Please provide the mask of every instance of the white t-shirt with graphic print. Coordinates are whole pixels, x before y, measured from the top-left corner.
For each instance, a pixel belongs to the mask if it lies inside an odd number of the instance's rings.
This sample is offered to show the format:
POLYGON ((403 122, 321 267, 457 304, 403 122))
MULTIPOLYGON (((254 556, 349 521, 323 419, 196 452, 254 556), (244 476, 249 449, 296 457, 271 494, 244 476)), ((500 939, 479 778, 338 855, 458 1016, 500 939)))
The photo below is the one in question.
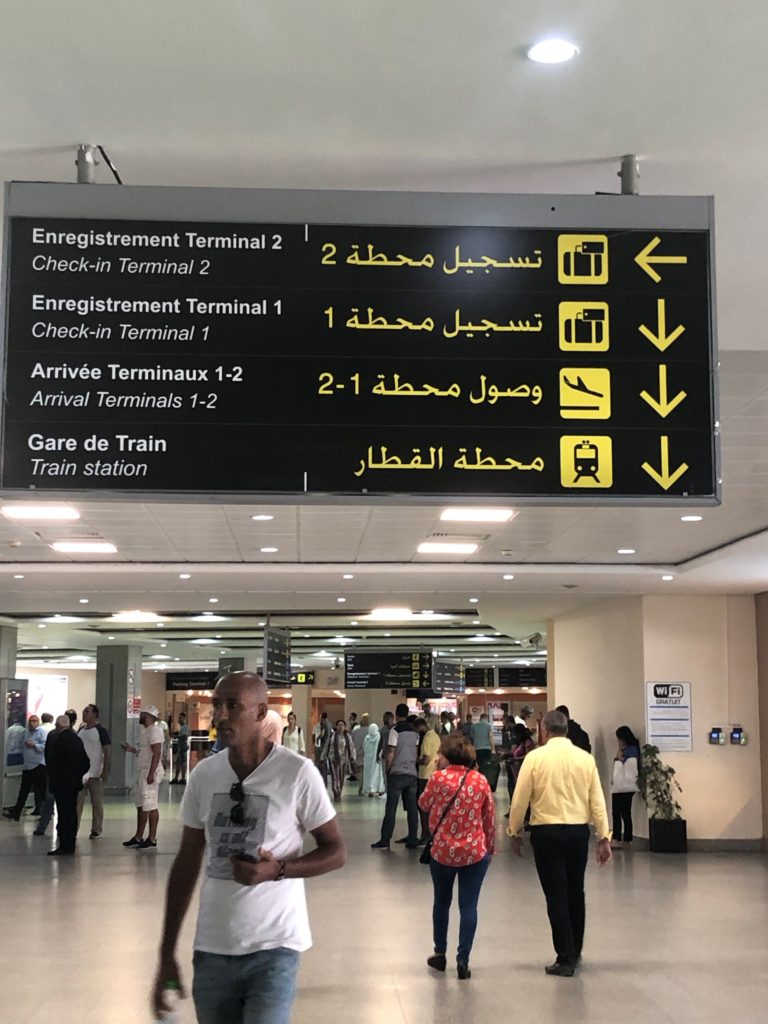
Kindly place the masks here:
POLYGON ((229 762, 228 749, 202 760, 189 775, 180 815, 184 826, 205 830, 206 857, 194 949, 224 955, 246 955, 260 950, 284 947, 302 952, 312 945, 303 879, 285 879, 249 887, 234 882, 229 856, 240 851, 255 857, 261 845, 279 860, 292 860, 302 855, 304 835, 336 817, 321 776, 312 762, 276 744, 262 763, 242 784, 245 798, 243 825, 232 824, 231 813, 235 804, 229 792, 238 779, 229 762))

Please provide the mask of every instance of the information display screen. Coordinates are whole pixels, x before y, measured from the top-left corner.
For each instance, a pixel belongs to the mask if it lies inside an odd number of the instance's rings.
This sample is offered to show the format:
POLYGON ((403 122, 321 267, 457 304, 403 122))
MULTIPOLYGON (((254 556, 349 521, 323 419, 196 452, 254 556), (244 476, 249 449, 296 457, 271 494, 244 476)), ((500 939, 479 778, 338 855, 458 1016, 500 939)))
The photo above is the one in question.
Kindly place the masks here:
POLYGON ((464 670, 462 664, 434 659, 432 667, 432 681, 433 688, 436 692, 447 695, 464 693, 465 688, 464 679, 464 670))
POLYGON ((530 687, 545 688, 547 684, 546 669, 542 667, 535 667, 499 666, 497 670, 498 686, 503 688, 524 687, 530 687))
POLYGON ((486 668, 472 667, 465 668, 464 676, 465 686, 471 688, 495 687, 495 675, 494 668, 490 667, 486 668))
POLYGON ((288 685, 291 681, 291 642, 290 629, 268 626, 264 630, 264 673, 267 683, 272 683, 288 685))
POLYGON ((608 499, 715 498, 712 300, 709 230, 613 229, 598 221, 564 228, 438 224, 314 223, 11 216, 8 222, 6 357, 2 487, 43 491, 222 492, 305 494, 495 495, 600 501, 608 499))
POLYGON ((432 665, 432 655, 428 652, 405 652, 379 651, 349 652, 345 653, 345 689, 397 689, 426 690, 431 689, 432 665))

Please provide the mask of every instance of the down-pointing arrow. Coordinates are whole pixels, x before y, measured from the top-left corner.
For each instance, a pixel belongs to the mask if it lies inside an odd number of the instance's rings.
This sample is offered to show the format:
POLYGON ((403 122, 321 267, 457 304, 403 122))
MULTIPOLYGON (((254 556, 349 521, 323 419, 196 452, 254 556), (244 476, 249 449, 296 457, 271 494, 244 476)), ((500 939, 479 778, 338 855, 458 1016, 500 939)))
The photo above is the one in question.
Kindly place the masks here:
POLYGON ((667 367, 664 363, 659 366, 659 396, 658 400, 648 392, 644 390, 640 393, 640 397, 644 399, 662 418, 666 418, 687 396, 686 391, 680 391, 672 400, 668 400, 667 367))
POLYGON ((663 352, 673 344, 682 334, 685 330, 684 325, 678 325, 671 333, 667 335, 666 318, 666 299, 657 299, 657 327, 655 332, 645 325, 640 325, 639 330, 656 348, 663 352))
POLYGON ((667 435, 662 435, 660 441, 661 468, 659 472, 647 462, 642 463, 642 469, 666 491, 689 469, 688 464, 682 462, 675 471, 670 473, 669 466, 669 439, 667 435))

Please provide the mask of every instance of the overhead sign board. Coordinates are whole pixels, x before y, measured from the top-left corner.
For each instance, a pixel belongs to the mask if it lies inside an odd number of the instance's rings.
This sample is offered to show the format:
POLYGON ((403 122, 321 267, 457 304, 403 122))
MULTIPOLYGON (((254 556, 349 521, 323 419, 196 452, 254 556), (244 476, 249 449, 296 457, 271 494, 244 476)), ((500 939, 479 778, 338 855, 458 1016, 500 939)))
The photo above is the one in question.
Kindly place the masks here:
POLYGON ((463 694, 465 690, 464 671, 462 664, 441 660, 434 657, 432 665, 432 684, 434 691, 443 694, 463 694))
POLYGON ((268 683, 287 685, 291 684, 291 637, 289 628, 266 626, 264 630, 263 649, 264 677, 268 683))
POLYGON ((497 685, 502 688, 525 687, 545 688, 547 684, 546 671, 545 667, 508 666, 497 666, 497 685))
POLYGON ((465 687, 474 688, 495 687, 495 672, 493 667, 481 668, 483 667, 469 667, 465 669, 465 687))
POLYGON ((377 651, 345 652, 345 689, 395 689, 430 690, 432 675, 432 656, 430 652, 400 652, 383 650, 377 651))
POLYGON ((311 670, 302 670, 291 674, 290 683, 292 685, 306 685, 310 686, 314 685, 315 679, 315 673, 311 670))
POLYGON ((154 495, 208 493, 386 496, 478 496, 568 502, 716 500, 712 212, 709 200, 638 197, 444 196, 368 193, 286 193, 13 184, 8 188, 3 452, 0 481, 4 489, 67 493, 102 491, 154 495))
POLYGON ((166 673, 166 690, 186 691, 187 690, 204 689, 213 690, 220 673, 213 671, 189 671, 187 672, 172 672, 166 673))

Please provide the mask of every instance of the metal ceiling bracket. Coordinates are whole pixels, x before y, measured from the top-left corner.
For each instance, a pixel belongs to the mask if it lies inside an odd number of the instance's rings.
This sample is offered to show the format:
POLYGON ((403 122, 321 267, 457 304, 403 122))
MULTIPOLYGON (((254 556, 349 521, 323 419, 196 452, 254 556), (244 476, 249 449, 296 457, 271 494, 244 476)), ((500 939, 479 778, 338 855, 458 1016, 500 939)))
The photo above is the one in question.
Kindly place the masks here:
POLYGON ((639 179, 640 175, 639 164, 639 156, 632 154, 622 156, 620 171, 617 173, 621 181, 621 194, 626 195, 639 195, 639 179))
POLYGON ((96 146, 89 144, 80 144, 77 148, 76 155, 77 183, 82 184, 95 184, 95 171, 97 164, 95 157, 96 146))

